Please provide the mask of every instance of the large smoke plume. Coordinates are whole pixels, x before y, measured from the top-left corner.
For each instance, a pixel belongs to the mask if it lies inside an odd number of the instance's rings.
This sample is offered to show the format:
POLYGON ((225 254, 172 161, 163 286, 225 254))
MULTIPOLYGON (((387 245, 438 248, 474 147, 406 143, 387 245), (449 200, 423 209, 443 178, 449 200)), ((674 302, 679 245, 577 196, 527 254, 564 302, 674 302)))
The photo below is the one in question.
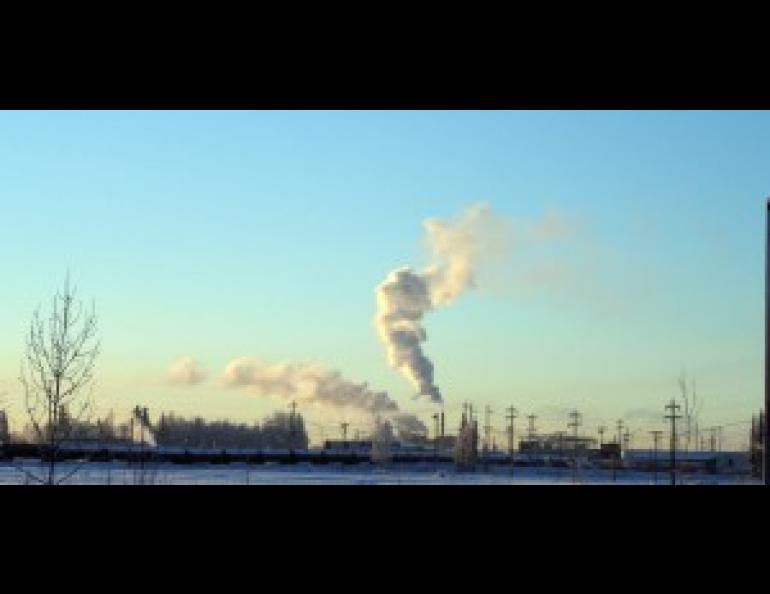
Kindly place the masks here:
POLYGON ((378 415, 391 421, 400 434, 424 434, 428 429, 414 414, 401 412, 397 404, 386 392, 373 390, 365 383, 355 383, 345 378, 338 372, 328 370, 316 363, 276 363, 270 364, 255 358, 241 358, 231 362, 225 369, 224 378, 227 384, 234 387, 244 387, 257 396, 274 396, 306 403, 354 410, 374 416, 378 415))
POLYGON ((505 237, 505 228, 502 222, 494 216, 489 205, 483 203, 470 207, 453 224, 431 219, 423 223, 431 262, 422 272, 416 272, 407 266, 393 270, 376 289, 377 307, 375 322, 380 337, 386 348, 390 365, 402 372, 415 388, 418 396, 426 396, 435 403, 443 402, 441 393, 434 380, 434 366, 422 349, 422 344, 428 338, 422 321, 426 313, 434 308, 449 305, 466 289, 474 286, 479 262, 500 248, 505 237))

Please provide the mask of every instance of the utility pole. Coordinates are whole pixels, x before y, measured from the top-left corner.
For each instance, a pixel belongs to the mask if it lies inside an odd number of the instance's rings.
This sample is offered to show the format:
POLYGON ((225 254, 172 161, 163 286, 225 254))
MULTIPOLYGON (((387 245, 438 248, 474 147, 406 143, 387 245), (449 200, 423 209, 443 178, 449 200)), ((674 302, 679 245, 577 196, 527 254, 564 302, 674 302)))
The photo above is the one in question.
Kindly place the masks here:
POLYGON ((473 445, 474 455, 478 455, 478 437, 477 424, 474 417, 474 408, 472 403, 468 403, 469 417, 469 421, 472 433, 473 439, 473 445))
POLYGON ((517 417, 518 413, 517 409, 514 407, 509 407, 507 410, 507 415, 506 417, 509 422, 508 430, 509 446, 509 455, 511 459, 511 475, 513 475, 515 466, 514 447, 515 444, 514 439, 514 422, 517 417))
POLYGON ((631 437, 630 432, 628 428, 626 428, 623 438, 623 448, 624 450, 628 450, 630 445, 630 441, 631 437))
POLYGON ((619 419, 616 424, 617 429, 618 433, 617 434, 618 456, 613 465, 613 482, 615 482, 617 477, 617 470, 620 465, 621 461, 622 451, 622 432, 624 424, 622 419, 619 419))
POLYGON ((506 417, 509 423, 508 426, 509 450, 509 454, 513 462, 514 448, 514 421, 518 415, 518 410, 514 407, 510 407, 506 409, 507 414, 506 417))
POLYGON ((599 441, 599 445, 600 449, 602 448, 603 444, 603 437, 606 430, 606 426, 600 426, 598 427, 599 441))
MULTIPOLYGON (((565 456, 564 453, 564 437, 567 432, 561 431, 556 432, 558 442, 558 467, 561 468, 564 463, 565 456)), ((561 471, 558 472, 561 474, 561 471)))
POLYGON ((579 433, 579 427, 582 421, 582 417, 581 413, 576 410, 569 413, 570 421, 568 424, 569 428, 573 429, 573 436, 575 440, 576 447, 579 433))
POLYGON ((344 422, 342 423, 341 424, 341 429, 343 442, 347 442, 347 433, 349 425, 349 423, 348 422, 344 422))
POLYGON ((654 468, 654 481, 657 485, 658 464, 657 455, 658 451, 658 447, 659 441, 664 431, 659 430, 649 431, 653 435, 654 445, 654 462, 653 460, 654 468))
POLYGON ((435 412, 432 416, 434 423, 434 456, 436 457, 438 456, 439 438, 439 414, 435 412))
POLYGON ((667 415, 664 418, 671 421, 671 441, 670 445, 671 481, 671 485, 675 485, 675 472, 676 464, 675 466, 676 438, 676 420, 682 418, 681 415, 677 415, 676 413, 681 407, 675 403, 673 398, 670 403, 664 408, 668 411, 672 411, 667 415))
POLYGON ((567 427, 573 428, 573 482, 577 482, 578 449, 578 445, 579 427, 581 423, 581 414, 576 409, 569 414, 571 420, 567 427))
POLYGON ((491 415, 492 411, 490 406, 488 404, 485 408, 485 427, 484 425, 485 438, 484 449, 485 453, 488 453, 490 449, 491 439, 491 415))
POLYGON ((141 444, 140 459, 140 483, 144 485, 144 464, 145 444, 145 440, 144 436, 145 428, 144 416, 148 409, 139 407, 138 410, 140 417, 141 444))
POLYGON ((536 432, 535 429, 535 421, 537 416, 533 414, 527 416, 528 422, 529 423, 528 430, 528 439, 530 442, 534 441, 536 432))

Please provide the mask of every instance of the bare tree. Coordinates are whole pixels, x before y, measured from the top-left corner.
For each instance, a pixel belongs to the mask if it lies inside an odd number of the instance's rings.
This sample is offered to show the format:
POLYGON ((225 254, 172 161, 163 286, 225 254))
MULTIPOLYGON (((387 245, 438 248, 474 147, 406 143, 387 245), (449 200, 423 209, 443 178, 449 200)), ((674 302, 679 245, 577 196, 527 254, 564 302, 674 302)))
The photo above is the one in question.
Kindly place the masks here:
POLYGON ((7 412, 5 408, 5 392, 0 392, 0 446, 4 446, 10 439, 10 435, 8 419, 7 412))
POLYGON ((695 380, 693 378, 691 390, 688 395, 686 372, 683 370, 679 379, 679 384, 680 390, 684 404, 684 416, 685 428, 684 433, 685 449, 689 450, 692 439, 695 437, 696 449, 698 445, 699 429, 699 415, 702 403, 697 396, 695 380))
POLYGON ((79 465, 61 477, 56 477, 56 464, 63 444, 70 439, 73 424, 85 420, 92 410, 92 397, 95 362, 101 347, 96 336, 97 324, 94 305, 87 309, 75 299, 75 288, 71 286, 67 275, 63 289, 54 296, 50 312, 44 317, 38 308, 34 313, 26 343, 26 352, 21 364, 20 380, 24 391, 25 405, 37 442, 41 448, 41 458, 47 461, 47 470, 39 476, 22 469, 29 478, 48 485, 61 484, 78 470, 79 465))

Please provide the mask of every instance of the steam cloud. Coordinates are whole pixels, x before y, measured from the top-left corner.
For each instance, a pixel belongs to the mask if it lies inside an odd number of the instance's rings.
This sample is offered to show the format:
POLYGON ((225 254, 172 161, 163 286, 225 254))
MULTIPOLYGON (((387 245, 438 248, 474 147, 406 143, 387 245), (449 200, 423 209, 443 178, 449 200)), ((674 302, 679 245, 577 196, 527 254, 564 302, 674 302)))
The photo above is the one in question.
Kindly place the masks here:
POLYGON ((424 434, 428 428, 413 414, 400 411, 397 403, 391 399, 386 392, 373 390, 365 383, 357 384, 343 377, 339 372, 327 370, 317 363, 279 363, 269 364, 258 359, 244 357, 235 360, 228 364, 224 373, 225 383, 230 386, 246 388, 252 393, 258 396, 274 396, 339 408, 348 408, 375 415, 380 415, 390 420, 401 434, 424 434))
POLYGON ((494 216, 489 205, 482 203, 470 207, 454 224, 432 219, 425 221, 424 227, 431 260, 423 272, 417 273, 407 266, 391 271, 376 291, 377 309, 375 324, 380 338, 385 346, 390 365, 403 373, 416 389, 418 396, 426 396, 435 403, 443 402, 440 390, 434 381, 434 365, 422 351, 422 343, 427 340, 427 334, 422 322, 426 313, 434 308, 449 305, 467 289, 475 286, 477 270, 480 260, 502 248, 506 232, 503 222, 494 216))
POLYGON ((207 378, 206 374, 192 357, 185 357, 173 363, 170 367, 168 373, 168 380, 171 384, 183 386, 193 386, 203 382, 207 378))

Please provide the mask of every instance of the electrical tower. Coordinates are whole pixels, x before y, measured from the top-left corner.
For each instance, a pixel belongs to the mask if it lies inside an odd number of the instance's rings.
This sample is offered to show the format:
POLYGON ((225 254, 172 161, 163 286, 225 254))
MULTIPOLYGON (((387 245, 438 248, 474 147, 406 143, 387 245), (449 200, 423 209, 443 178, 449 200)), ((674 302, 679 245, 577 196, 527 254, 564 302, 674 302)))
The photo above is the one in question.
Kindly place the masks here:
POLYGON ((617 443, 619 447, 622 447, 622 439, 624 423, 621 418, 621 420, 618 420, 616 425, 618 430, 617 437, 617 443))
POLYGON ((675 486, 676 450, 676 420, 682 418, 682 416, 675 414, 681 407, 675 403, 673 398, 670 403, 664 408, 671 413, 667 415, 664 418, 671 421, 671 442, 670 444, 671 484, 675 486))

